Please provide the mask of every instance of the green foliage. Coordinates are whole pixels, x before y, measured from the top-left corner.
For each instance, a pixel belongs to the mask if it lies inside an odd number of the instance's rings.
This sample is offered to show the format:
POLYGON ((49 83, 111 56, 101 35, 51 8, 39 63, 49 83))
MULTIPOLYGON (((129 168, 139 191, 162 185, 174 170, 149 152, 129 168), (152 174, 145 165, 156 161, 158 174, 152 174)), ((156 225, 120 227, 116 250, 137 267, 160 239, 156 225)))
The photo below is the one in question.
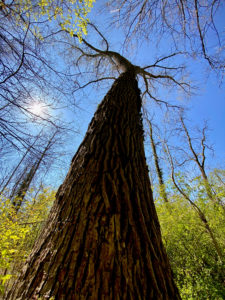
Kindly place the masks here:
MULTIPOLYGON (((82 34, 87 34, 87 24, 89 20, 87 16, 93 6, 94 0, 40 0, 36 1, 28 0, 15 0, 9 4, 6 2, 1 2, 0 7, 6 14, 10 13, 11 17, 15 17, 19 25, 21 22, 26 30, 30 24, 32 20, 36 22, 41 21, 43 22, 44 18, 47 17, 48 21, 57 20, 63 30, 67 30, 72 36, 75 32, 81 42, 82 38, 82 34)), ((39 26, 35 26, 31 29, 35 35, 40 38, 42 37, 39 26)))
POLYGON ((3 292, 5 286, 11 278, 16 276, 20 265, 22 264, 29 254, 34 243, 47 217, 50 208, 54 199, 54 192, 46 189, 38 195, 36 199, 23 200, 23 205, 17 214, 11 201, 3 196, 0 197, 0 237, 1 235, 0 244, 0 291, 3 292))
MULTIPOLYGON (((225 273, 224 265, 225 249, 225 216, 224 211, 220 204, 210 200, 207 196, 205 184, 202 179, 198 177, 185 185, 183 184, 183 189, 201 209, 204 213, 221 249, 223 256, 223 262, 220 261, 211 239, 198 215, 189 202, 174 190, 172 186, 167 186, 170 193, 169 199, 170 203, 164 203, 162 199, 157 199, 156 206, 161 226, 163 240, 170 260, 177 284, 181 294, 182 299, 210 300, 213 299, 219 300, 225 299, 225 287, 224 283, 225 273)), ((210 185, 215 194, 214 194, 216 200, 219 194, 221 201, 224 201, 224 187, 215 178, 215 174, 211 173, 209 178, 214 178, 214 182, 210 181, 210 185)), ((180 184, 185 181, 181 175, 180 184)))

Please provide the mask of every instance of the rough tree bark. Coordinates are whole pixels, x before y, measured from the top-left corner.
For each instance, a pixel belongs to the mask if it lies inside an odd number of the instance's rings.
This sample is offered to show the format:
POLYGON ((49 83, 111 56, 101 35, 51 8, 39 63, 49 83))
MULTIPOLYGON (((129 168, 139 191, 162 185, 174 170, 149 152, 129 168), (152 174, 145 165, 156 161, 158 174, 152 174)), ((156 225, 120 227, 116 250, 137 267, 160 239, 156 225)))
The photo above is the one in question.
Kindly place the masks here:
POLYGON ((141 99, 135 76, 131 71, 127 71, 118 78, 99 106, 90 124, 84 139, 73 159, 67 177, 57 193, 56 199, 46 224, 20 276, 6 299, 44 299, 91 299, 181 299, 174 283, 170 266, 162 242, 159 224, 153 201, 145 158, 143 142, 143 131, 140 111, 141 105, 141 99))

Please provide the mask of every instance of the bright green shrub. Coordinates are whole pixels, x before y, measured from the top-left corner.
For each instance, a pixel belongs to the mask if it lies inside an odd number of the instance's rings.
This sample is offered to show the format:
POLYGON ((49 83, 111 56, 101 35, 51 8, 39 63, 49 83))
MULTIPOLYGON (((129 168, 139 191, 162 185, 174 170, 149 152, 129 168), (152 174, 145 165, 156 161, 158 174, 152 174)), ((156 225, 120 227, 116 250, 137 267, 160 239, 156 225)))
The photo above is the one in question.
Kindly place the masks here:
MULTIPOLYGON (((193 184, 187 186, 188 190, 191 186, 195 198, 194 200, 204 213, 223 254, 223 261, 220 260, 210 237, 198 215, 188 201, 181 196, 171 187, 170 203, 164 203, 160 198, 156 202, 156 206, 161 226, 163 239, 172 267, 177 285, 180 291, 182 299, 209 300, 220 300, 225 299, 225 267, 224 263, 225 251, 225 215, 222 207, 208 199, 204 189, 203 182, 198 177, 193 184)), ((223 193, 220 186, 220 195, 223 193)))
POLYGON ((17 214, 11 201, 3 196, 0 197, 0 237, 1 235, 0 244, 0 291, 3 292, 6 285, 16 277, 20 267, 29 254, 34 243, 46 219, 54 198, 54 192, 46 189, 38 195, 36 199, 23 200, 23 204, 17 214))

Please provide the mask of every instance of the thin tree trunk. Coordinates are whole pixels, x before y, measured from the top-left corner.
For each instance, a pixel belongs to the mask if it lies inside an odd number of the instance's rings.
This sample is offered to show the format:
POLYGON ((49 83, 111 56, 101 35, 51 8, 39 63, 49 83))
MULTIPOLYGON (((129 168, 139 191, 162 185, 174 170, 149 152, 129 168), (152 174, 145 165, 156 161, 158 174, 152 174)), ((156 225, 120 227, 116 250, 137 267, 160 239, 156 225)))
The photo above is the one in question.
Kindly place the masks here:
POLYGON ((31 150, 40 136, 40 135, 42 131, 38 134, 38 135, 33 143, 27 150, 24 154, 23 156, 11 174, 7 181, 4 185, 1 191, 0 190, 0 195, 1 195, 8 185, 18 169, 23 161, 27 155, 31 150))
POLYGON ((134 74, 130 72, 125 72, 117 79, 99 107, 89 126, 87 133, 84 139, 72 161, 70 170, 64 182, 58 191, 54 205, 50 213, 47 224, 35 246, 20 276, 11 291, 4 299, 36 299, 40 297, 71 300, 86 299, 181 299, 174 283, 168 260, 162 242, 159 224, 153 201, 145 158, 143 143, 143 132, 140 111, 141 103, 140 94, 134 74))
MULTIPOLYGON (((19 211, 22 205, 26 194, 32 181, 36 171, 36 164, 35 164, 30 168, 29 172, 26 173, 25 176, 19 186, 14 192, 11 196, 12 202, 12 206, 13 204, 16 214, 19 211)), ((18 183, 17 184, 18 186, 18 183)))
POLYGON ((19 184, 19 187, 17 189, 15 188, 11 196, 11 198, 13 198, 12 204, 14 205, 16 213, 18 213, 19 209, 20 209, 26 194, 36 173, 38 170, 43 160, 46 155, 47 151, 48 151, 52 144, 52 142, 57 132, 56 130, 55 132, 50 139, 47 144, 40 157, 36 159, 36 161, 30 169, 29 172, 26 173, 24 178, 23 179, 21 184, 18 183, 20 183, 21 179, 16 183, 16 188, 19 184))
POLYGON ((224 204, 220 198, 214 194, 213 190, 208 179, 208 177, 205 171, 205 162, 206 158, 205 153, 206 146, 205 145, 205 141, 206 137, 205 133, 206 127, 202 129, 201 149, 202 148, 201 154, 201 159, 200 161, 199 155, 194 149, 191 137, 185 124, 182 116, 180 116, 180 120, 183 128, 185 132, 188 142, 189 147, 191 152, 192 153, 194 162, 196 163, 200 171, 201 175, 203 179, 203 183, 205 187, 206 192, 209 199, 216 204, 219 204, 223 209, 225 212, 225 208, 224 204))
POLYGON ((152 125, 150 120, 147 120, 147 122, 149 126, 149 133, 151 145, 154 161, 155 165, 155 169, 157 174, 160 190, 161 197, 163 198, 164 203, 168 203, 169 202, 168 200, 167 193, 166 191, 164 182, 162 169, 160 168, 159 159, 156 148, 156 146, 153 135, 152 125))

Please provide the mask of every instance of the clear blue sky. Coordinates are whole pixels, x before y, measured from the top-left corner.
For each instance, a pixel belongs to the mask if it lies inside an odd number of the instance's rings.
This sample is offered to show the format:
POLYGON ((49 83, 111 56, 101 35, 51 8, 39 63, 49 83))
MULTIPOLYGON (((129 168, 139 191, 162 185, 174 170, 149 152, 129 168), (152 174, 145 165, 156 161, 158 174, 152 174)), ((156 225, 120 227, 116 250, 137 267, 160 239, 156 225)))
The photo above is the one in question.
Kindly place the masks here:
POLYGON ((225 94, 224 87, 219 87, 215 77, 211 78, 201 85, 201 89, 198 96, 193 96, 190 104, 191 108, 189 113, 189 117, 193 122, 195 124, 200 124, 204 120, 208 120, 209 128, 209 137, 215 151, 215 159, 218 165, 220 162, 225 168, 225 94))

